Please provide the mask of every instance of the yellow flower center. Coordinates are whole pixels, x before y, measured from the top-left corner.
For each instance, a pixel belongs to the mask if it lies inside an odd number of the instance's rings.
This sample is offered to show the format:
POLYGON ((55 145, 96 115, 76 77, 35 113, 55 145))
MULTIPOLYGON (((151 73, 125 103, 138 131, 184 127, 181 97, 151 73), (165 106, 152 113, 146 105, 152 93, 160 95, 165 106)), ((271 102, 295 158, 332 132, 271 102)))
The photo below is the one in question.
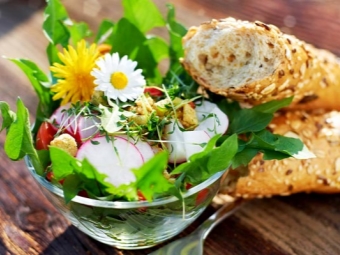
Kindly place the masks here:
POLYGON ((113 86, 115 88, 120 90, 125 88, 126 87, 128 83, 128 79, 126 75, 122 72, 118 71, 116 72, 114 72, 111 76, 111 83, 113 86))

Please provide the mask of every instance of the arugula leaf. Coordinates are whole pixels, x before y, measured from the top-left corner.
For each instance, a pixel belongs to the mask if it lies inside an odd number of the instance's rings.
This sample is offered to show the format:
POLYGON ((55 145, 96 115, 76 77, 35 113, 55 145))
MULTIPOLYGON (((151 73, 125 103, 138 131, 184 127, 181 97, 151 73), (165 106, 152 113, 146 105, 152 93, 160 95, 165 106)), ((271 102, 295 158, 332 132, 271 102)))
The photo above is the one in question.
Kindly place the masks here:
MULTIPOLYGON (((31 158, 32 164, 39 175, 43 174, 44 170, 34 145, 31 133, 28 110, 20 98, 18 98, 17 103, 17 108, 16 117, 13 121, 8 127, 8 131, 6 139, 4 146, 5 151, 8 157, 13 160, 21 160, 26 154, 31 158)), ((9 112, 6 115, 8 114, 13 116, 13 113, 9 112)))
POLYGON ((239 167, 240 166, 247 166, 250 161, 255 157, 259 150, 255 148, 244 148, 244 149, 237 153, 236 154, 232 160, 232 168, 235 169, 239 167))
POLYGON ((163 39, 159 37, 154 37, 151 37, 145 42, 146 44, 150 49, 156 62, 159 63, 161 60, 169 57, 169 47, 166 41, 163 39))
POLYGON ((51 162, 53 163, 52 166, 53 171, 55 179, 58 181, 73 173, 74 173, 77 168, 79 173, 81 168, 79 165, 79 161, 72 156, 64 150, 53 146, 49 147, 51 162))
POLYGON ((179 62, 179 58, 183 57, 184 53, 184 51, 182 45, 182 37, 187 33, 187 29, 182 25, 176 21, 175 14, 175 9, 173 5, 171 4, 167 4, 168 12, 167 17, 167 21, 169 33, 170 41, 170 70, 174 72, 178 72, 178 70, 184 71, 181 66, 179 62))
POLYGON ((82 190, 82 181, 80 177, 78 175, 74 174, 69 174, 64 180, 63 184, 63 188, 64 200, 67 205, 78 193, 78 192, 82 190))
POLYGON ((169 180, 165 177, 163 173, 167 166, 168 160, 168 151, 162 151, 145 163, 138 169, 134 169, 133 171, 137 177, 136 184, 137 189, 140 190, 147 200, 150 201, 152 200, 154 194, 161 193, 168 191, 169 189, 173 187, 173 184, 169 182, 169 180))
POLYGON ((2 125, 0 131, 1 132, 3 130, 8 128, 12 123, 15 119, 16 118, 16 114, 12 111, 10 109, 8 103, 4 102, 5 101, 0 101, 0 109, 2 116, 3 120, 2 125))
POLYGON ((33 62, 29 60, 23 59, 8 59, 10 60, 14 63, 24 72, 31 83, 38 97, 41 104, 41 110, 45 117, 47 118, 52 114, 54 109, 51 109, 51 101, 52 101, 49 86, 50 88, 50 82, 48 78, 42 70, 33 62))
POLYGON ((79 23, 74 23, 70 26, 68 27, 70 34, 71 39, 73 44, 75 45, 81 40, 92 35, 92 32, 89 28, 88 24, 84 23, 85 22, 81 22, 79 23))
POLYGON ((65 24, 70 21, 67 12, 65 8, 62 4, 60 0, 47 0, 47 6, 44 12, 45 20, 44 18, 43 29, 44 33, 50 42, 55 45, 60 44, 64 47, 66 47, 68 43, 70 37, 70 33, 68 29, 65 24))
MULTIPOLYGON (((61 62, 58 55, 59 52, 57 48, 53 43, 49 43, 46 49, 47 57, 48 55, 49 64, 52 65, 55 63, 61 63, 61 62)), ((55 84, 57 80, 56 78, 52 76, 52 84, 55 84)))
POLYGON ((165 25, 165 22, 163 18, 156 5, 152 1, 148 0, 123 0, 122 2, 124 9, 124 17, 137 27, 142 33, 144 33, 155 27, 160 27, 165 25))
POLYGON ((248 143, 248 147, 259 148, 267 150, 275 151, 279 152, 284 153, 291 156, 295 154, 296 154, 303 149, 303 143, 298 139, 274 134, 267 130, 263 130, 261 131, 253 134, 249 144, 248 143))
POLYGON ((237 135, 235 134, 226 139, 222 144, 222 145, 215 149, 214 148, 214 153, 211 154, 208 160, 207 166, 210 172, 218 172, 227 169, 230 165, 230 163, 233 158, 237 152, 238 148, 237 135))
POLYGON ((273 117, 273 114, 269 113, 259 112, 254 110, 250 108, 251 109, 243 109, 239 110, 237 115, 234 116, 234 119, 231 120, 230 123, 227 134, 235 134, 233 133, 240 134, 250 132, 256 132, 265 129, 271 121, 273 117))
POLYGON ((207 179, 214 174, 220 171, 226 170, 230 165, 233 158, 237 152, 238 147, 237 138, 236 134, 226 138, 220 147, 212 148, 220 137, 220 135, 214 136, 208 143, 204 150, 191 156, 188 162, 182 164, 175 168, 171 174, 185 173, 185 180, 192 184, 197 184, 207 179))
POLYGON ((252 109, 255 111, 266 113, 274 113, 280 109, 284 107, 286 107, 290 105, 293 99, 293 97, 289 97, 280 100, 276 100, 261 104, 261 105, 254 106, 252 109))
POLYGON ((114 24, 115 23, 110 20, 106 19, 103 19, 97 31, 97 33, 94 40, 95 43, 104 43, 106 40, 111 34, 113 30, 114 24))

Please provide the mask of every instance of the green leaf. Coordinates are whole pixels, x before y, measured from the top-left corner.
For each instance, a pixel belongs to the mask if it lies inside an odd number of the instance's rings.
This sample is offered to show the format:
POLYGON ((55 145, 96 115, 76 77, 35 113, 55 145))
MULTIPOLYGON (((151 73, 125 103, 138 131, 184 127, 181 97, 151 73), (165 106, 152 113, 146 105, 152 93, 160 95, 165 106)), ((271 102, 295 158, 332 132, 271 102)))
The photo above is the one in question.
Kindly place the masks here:
POLYGON ((179 59, 184 56, 184 52, 182 44, 182 37, 187 33, 187 29, 182 25, 176 21, 175 14, 175 9, 173 5, 168 3, 167 8, 168 6, 167 22, 168 26, 170 41, 170 53, 169 51, 170 59, 170 70, 178 74, 184 71, 184 70, 180 64, 179 59))
POLYGON ((145 36, 139 31, 137 27, 128 20, 122 17, 115 26, 112 34, 108 40, 112 47, 111 52, 118 52, 121 58, 126 55, 132 60, 137 61, 138 65, 137 67, 142 69, 144 74, 147 79, 153 82, 161 82, 161 75, 158 69, 158 64, 154 57, 153 53, 149 47, 146 42, 147 40, 145 36), (125 38, 130 38, 133 34, 133 40, 128 40, 125 38))
POLYGON ((74 174, 70 174, 64 179, 63 186, 63 191, 65 203, 68 204, 78 193, 78 192, 82 190, 82 181, 80 177, 78 175, 74 174))
POLYGON ((101 23, 97 31, 97 33, 94 42, 97 43, 104 43, 111 34, 113 32, 114 22, 110 21, 112 20, 104 19, 101 23))
POLYGON ((16 118, 16 114, 12 111, 10 110, 9 106, 6 102, 2 101, 0 101, 0 109, 3 121, 2 120, 2 125, 0 131, 0 132, 5 129, 9 128, 12 123, 16 118))
POLYGON ((89 28, 88 24, 84 23, 85 22, 81 22, 79 23, 74 23, 70 26, 68 28, 70 32, 70 36, 73 44, 75 45, 81 40, 92 35, 92 32, 89 28))
POLYGON ((252 148, 246 148, 241 151, 237 153, 234 157, 232 161, 232 168, 235 169, 240 166, 247 166, 250 161, 255 157, 258 152, 258 149, 252 148))
MULTIPOLYGON (((58 52, 59 52, 57 48, 54 44, 50 43, 49 43, 46 49, 46 52, 48 57, 49 63, 51 66, 55 63, 61 63, 60 58, 59 60, 58 52)), ((55 84, 57 80, 56 78, 52 76, 52 84, 55 84)))
POLYGON ((45 169, 49 166, 51 161, 50 156, 50 151, 48 150, 37 150, 37 153, 42 166, 43 166, 44 170, 45 169))
POLYGON ((266 150, 270 150, 287 154, 291 156, 295 154, 296 154, 303 149, 303 144, 299 139, 273 134, 269 131, 267 130, 263 130, 254 134, 253 134, 252 138, 249 144, 247 145, 250 147, 260 148, 266 150))
POLYGON ((213 154, 212 152, 208 160, 207 166, 209 170, 209 172, 213 173, 221 171, 227 169, 230 165, 232 160, 237 152, 238 148, 238 144, 237 135, 235 134, 226 139, 222 144, 222 145, 215 149, 213 154))
POLYGON ((151 37, 146 41, 146 45, 151 49, 151 51, 156 62, 158 63, 162 60, 169 57, 169 47, 166 41, 163 39, 159 37, 151 37))
POLYGON ((80 169, 79 161, 72 156, 64 150, 53 146, 49 146, 50 153, 50 157, 51 159, 53 172, 56 180, 60 180, 71 174, 72 174, 77 170, 75 169, 80 169))
POLYGON ((237 115, 235 115, 234 119, 230 120, 230 124, 228 130, 228 134, 232 134, 234 133, 238 134, 250 132, 257 132, 266 128, 271 121, 273 117, 273 114, 269 113, 258 112, 252 109, 242 109, 240 110, 239 110, 237 115))
POLYGON ((43 25, 43 30, 48 40, 55 45, 60 44, 64 47, 66 47, 70 38, 70 34, 68 29, 64 23, 70 22, 67 12, 65 8, 62 4, 60 0, 47 0, 47 6, 45 9, 44 15, 45 17, 43 25))
POLYGON ((140 190, 147 200, 151 201, 154 195, 154 194, 163 193, 167 191, 174 186, 171 182, 165 177, 163 173, 167 166, 168 158, 168 153, 165 151, 159 153, 155 156, 145 163, 138 169, 133 170, 137 178, 136 183, 137 189, 140 190))
POLYGON ((267 113, 274 113, 280 109, 284 107, 286 107, 290 105, 293 99, 293 97, 288 97, 290 98, 286 98, 279 100, 275 100, 259 105, 253 107, 252 109, 256 111, 267 113))
POLYGON ((144 33, 155 27, 160 27, 165 25, 165 22, 163 18, 156 5, 150 0, 123 0, 122 2, 124 9, 124 17, 137 27, 140 31, 144 33))
POLYGON ((9 59, 18 66, 26 75, 33 87, 39 99, 40 103, 40 110, 44 115, 45 118, 47 118, 52 114, 54 109, 51 108, 51 100, 52 102, 49 86, 50 88, 50 84, 49 80, 45 74, 36 64, 29 60, 23 59, 9 59))
POLYGON ((25 155, 29 156, 36 171, 39 175, 43 174, 44 170, 36 150, 34 147, 33 141, 30 128, 29 114, 27 109, 19 97, 17 101, 17 106, 16 119, 10 124, 4 146, 5 151, 8 157, 13 160, 21 160, 25 155))

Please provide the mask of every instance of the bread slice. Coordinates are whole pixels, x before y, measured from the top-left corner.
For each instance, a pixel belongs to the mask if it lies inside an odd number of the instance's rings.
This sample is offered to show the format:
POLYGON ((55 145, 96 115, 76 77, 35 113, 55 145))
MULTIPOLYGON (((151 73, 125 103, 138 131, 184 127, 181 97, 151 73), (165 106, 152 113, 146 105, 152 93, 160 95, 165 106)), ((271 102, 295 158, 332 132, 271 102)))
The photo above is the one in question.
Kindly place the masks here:
POLYGON ((317 49, 293 36, 282 33, 277 27, 256 21, 255 23, 227 18, 220 20, 214 20, 189 29, 188 33, 183 37, 183 45, 185 53, 182 62, 183 66, 198 83, 213 92, 236 100, 254 105, 272 100, 295 96, 291 108, 298 109, 312 109, 319 108, 340 110, 340 101, 336 95, 340 90, 340 62, 336 56, 325 50, 317 49))
POLYGON ((316 156, 316 158, 302 160, 291 158, 280 160, 276 160, 264 161, 260 154, 253 159, 246 168, 242 169, 232 170, 226 179, 222 188, 222 193, 230 194, 234 196, 248 198, 259 197, 269 197, 275 195, 288 195, 294 193, 303 192, 335 193, 340 191, 340 112, 336 111, 325 112, 317 111, 312 112, 300 111, 289 111, 280 114, 274 118, 269 127, 272 129, 273 133, 284 135, 288 133, 293 133, 297 135, 316 156))

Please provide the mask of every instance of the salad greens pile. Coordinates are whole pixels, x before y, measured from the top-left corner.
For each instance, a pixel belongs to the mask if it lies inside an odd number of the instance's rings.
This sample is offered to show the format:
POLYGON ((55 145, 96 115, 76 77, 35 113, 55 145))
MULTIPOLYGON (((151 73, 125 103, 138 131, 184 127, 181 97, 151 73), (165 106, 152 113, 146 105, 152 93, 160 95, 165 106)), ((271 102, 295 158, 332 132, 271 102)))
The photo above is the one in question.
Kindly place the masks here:
MULTIPOLYGON (((49 119, 61 103, 61 99, 56 99, 51 87, 58 83, 58 77, 52 73, 46 74, 34 62, 24 59, 9 59, 25 73, 32 85, 39 99, 36 115, 36 120, 32 129, 29 119, 29 113, 22 100, 18 97, 16 112, 12 111, 6 102, 0 102, 0 107, 3 120, 1 130, 6 130, 7 134, 4 149, 9 158, 16 161, 28 155, 38 175, 45 176, 52 170, 54 175, 51 181, 63 189, 67 203, 81 190, 85 190, 90 198, 110 200, 124 199, 130 201, 137 200, 139 191, 149 202, 161 195, 174 195, 181 199, 181 195, 188 188, 186 184, 197 185, 218 172, 248 164, 254 156, 261 152, 266 160, 273 159, 281 159, 293 156, 303 149, 303 143, 298 139, 272 134, 267 128, 277 110, 290 104, 293 98, 270 102, 251 108, 241 108, 239 104, 208 92, 210 101, 214 102, 229 118, 229 127, 226 133, 213 136, 203 147, 201 151, 190 156, 189 160, 180 164, 168 164, 168 152, 164 150, 158 153, 139 168, 132 170, 136 178, 134 182, 115 186, 108 182, 105 174, 99 172, 87 159, 79 160, 62 149, 52 146, 47 150, 36 150, 36 137, 39 129, 44 122, 49 119), (164 175, 165 168, 169 172, 170 178, 164 175)), ((125 56, 138 63, 137 68, 141 69, 145 78, 146 86, 162 92, 165 97, 174 100, 178 98, 187 103, 202 97, 198 92, 198 85, 186 72, 181 65, 179 59, 184 55, 181 40, 188 30, 175 19, 175 8, 172 4, 167 5, 167 14, 165 18, 151 0, 121 0, 124 10, 123 17, 116 21, 106 19, 102 21, 96 33, 92 32, 86 23, 72 21, 60 0, 48 0, 44 15, 43 31, 49 41, 46 51, 50 66, 62 65, 63 61, 58 53, 60 48, 67 48, 71 45, 76 45, 85 40, 104 46, 109 45, 109 52, 125 56), (168 30, 169 40, 157 36, 148 34, 155 26, 168 30), (169 61, 169 68, 164 75, 159 68, 159 63, 165 59, 169 61)), ((141 127, 142 132, 150 134, 157 131, 157 127, 164 121, 156 116, 151 116, 146 124, 141 127)), ((84 103, 86 109, 100 111, 99 107, 84 103)), ((129 103, 116 101, 120 112, 129 103)), ((114 108, 107 108, 111 114, 114 108)), ((77 109, 77 103, 72 105, 77 109)))

